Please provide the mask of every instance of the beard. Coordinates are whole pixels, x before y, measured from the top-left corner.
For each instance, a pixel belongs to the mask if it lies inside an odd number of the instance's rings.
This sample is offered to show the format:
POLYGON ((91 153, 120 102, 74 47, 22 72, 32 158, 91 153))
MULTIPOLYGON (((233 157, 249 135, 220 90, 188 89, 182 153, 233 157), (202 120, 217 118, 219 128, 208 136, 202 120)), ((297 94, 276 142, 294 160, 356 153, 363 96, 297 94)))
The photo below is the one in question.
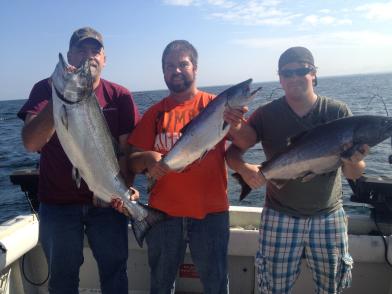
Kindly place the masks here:
POLYGON ((90 72, 93 79, 95 80, 99 78, 101 73, 101 67, 97 64, 95 63, 91 64, 90 62, 90 72))
MULTIPOLYGON (((88 61, 88 65, 91 76, 94 81, 98 80, 99 79, 101 74, 102 68, 99 62, 96 60, 92 58, 91 57, 88 61)), ((82 60, 78 66, 77 67, 79 68, 87 61, 82 60)))
POLYGON ((165 82, 169 90, 175 93, 180 93, 185 91, 189 89, 192 85, 194 81, 194 78, 190 77, 187 78, 185 75, 181 74, 176 74, 178 75, 172 75, 169 81, 165 79, 165 82), (178 77, 181 77, 182 83, 173 82, 174 79, 178 79, 178 77))

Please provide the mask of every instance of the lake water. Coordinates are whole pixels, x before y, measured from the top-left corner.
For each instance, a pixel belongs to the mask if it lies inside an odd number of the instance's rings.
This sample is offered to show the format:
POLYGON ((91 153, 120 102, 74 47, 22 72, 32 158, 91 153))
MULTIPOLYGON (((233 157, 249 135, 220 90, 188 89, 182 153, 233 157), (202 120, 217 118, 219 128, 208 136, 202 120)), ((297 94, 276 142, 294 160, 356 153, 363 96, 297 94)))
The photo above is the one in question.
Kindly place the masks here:
MULTIPOLYGON (((13 186, 9 179, 9 174, 18 169, 36 167, 40 155, 26 152, 21 141, 20 131, 24 123, 15 116, 26 100, 11 100, 9 101, 0 101, 0 223, 20 214, 26 214, 30 212, 30 208, 25 196, 18 186, 13 186)), ((392 74, 383 74, 361 75, 338 77, 320 78, 316 90, 319 94, 336 98, 347 103, 355 115, 365 114, 386 115, 388 110, 392 116, 392 74)), ((390 139, 372 148, 370 155, 367 158, 366 175, 382 175, 392 177, 392 167, 388 162, 388 156, 392 153, 390 139)), ((229 176, 229 197, 231 205, 256 206, 263 206, 264 188, 252 191, 247 198, 239 202, 239 187, 229 176)), ((255 83, 254 87, 263 85, 263 89, 249 107, 251 112, 259 106, 282 95, 282 91, 276 81, 267 83, 255 83)), ((134 92, 134 98, 142 114, 152 104, 169 93, 165 91, 147 91, 145 92, 134 92)), ((368 213, 367 207, 350 202, 351 191, 344 179, 343 196, 346 210, 350 213, 368 213)), ((255 163, 261 163, 264 159, 260 144, 247 151, 246 158, 255 163)), ((146 182, 143 176, 138 176, 135 185, 140 191, 142 195, 142 201, 147 201, 146 182)), ((229 86, 218 86, 201 89, 218 94, 229 86)))

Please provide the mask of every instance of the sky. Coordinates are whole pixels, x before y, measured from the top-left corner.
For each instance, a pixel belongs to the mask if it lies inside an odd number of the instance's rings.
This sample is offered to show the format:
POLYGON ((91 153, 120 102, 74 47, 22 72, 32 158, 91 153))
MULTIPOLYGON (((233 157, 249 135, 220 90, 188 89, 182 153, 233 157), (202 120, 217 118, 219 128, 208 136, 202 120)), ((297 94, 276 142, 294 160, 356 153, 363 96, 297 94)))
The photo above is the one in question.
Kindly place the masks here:
POLYGON ((162 51, 171 40, 186 39, 195 46, 199 54, 199 63, 197 77, 198 86, 231 85, 252 77, 255 82, 278 81, 277 65, 280 54, 291 46, 305 46, 313 52, 319 77, 384 72, 392 72, 392 1, 348 0, 259 0, 127 0, 112 1, 88 0, 0 0, 0 100, 27 99, 33 84, 51 75, 58 60, 58 52, 66 54, 72 32, 80 27, 91 26, 103 34, 107 61, 102 77, 122 85, 134 92, 152 90, 165 89, 161 66, 162 51))

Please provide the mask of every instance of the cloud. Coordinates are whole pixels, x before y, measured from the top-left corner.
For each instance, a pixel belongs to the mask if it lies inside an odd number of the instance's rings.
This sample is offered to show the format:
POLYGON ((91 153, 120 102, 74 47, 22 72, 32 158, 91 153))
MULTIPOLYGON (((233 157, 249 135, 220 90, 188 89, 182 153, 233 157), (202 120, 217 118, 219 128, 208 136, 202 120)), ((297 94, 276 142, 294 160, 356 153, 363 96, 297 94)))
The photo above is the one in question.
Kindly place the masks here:
POLYGON ((217 7, 225 8, 229 8, 235 6, 237 2, 225 0, 163 0, 163 3, 167 5, 174 6, 203 6, 209 5, 217 7))
POLYGON ((163 3, 167 5, 178 6, 188 6, 195 5, 197 1, 191 0, 163 0, 163 3))
POLYGON ((272 26, 279 27, 292 25, 295 29, 304 30, 316 27, 341 26, 353 25, 353 20, 357 20, 358 14, 371 20, 384 21, 388 21, 392 20, 392 1, 382 2, 370 3, 355 7, 339 7, 339 9, 334 9, 319 7, 314 10, 311 5, 301 7, 305 4, 301 0, 299 5, 289 5, 288 1, 280 0, 245 0, 241 1, 227 0, 162 0, 166 5, 177 6, 190 6, 202 8, 203 12, 207 18, 239 25, 254 26, 272 26))
POLYGON ((208 0, 208 4, 215 6, 221 7, 224 8, 230 8, 235 6, 236 4, 236 3, 232 1, 222 0, 208 0))
POLYGON ((307 25, 316 26, 325 26, 332 25, 336 26, 353 24, 351 20, 337 15, 332 15, 332 10, 327 8, 319 9, 317 14, 311 14, 305 17, 306 13, 303 9, 294 9, 283 1, 275 0, 250 0, 242 1, 220 0, 164 0, 164 4, 176 6, 196 6, 206 8, 207 14, 207 18, 243 25, 252 26, 284 26, 301 24, 305 27, 299 29, 305 29, 307 25))
POLYGON ((210 13, 209 18, 217 19, 244 25, 255 26, 260 25, 283 26, 291 24, 293 19, 299 16, 293 14, 285 13, 281 11, 273 9, 264 9, 264 7, 259 7, 259 9, 251 11, 244 9, 236 9, 232 11, 221 13, 223 12, 210 13))
POLYGON ((326 14, 330 14, 331 12, 331 10, 329 9, 322 9, 318 11, 321 13, 326 14))
POLYGON ((273 38, 250 38, 236 39, 232 41, 235 44, 241 45, 245 47, 255 48, 274 49, 282 50, 288 47, 301 45, 316 48, 351 48, 355 50, 358 48, 373 48, 392 47, 392 35, 390 35, 372 31, 339 31, 335 32, 320 34, 313 34, 273 38))
POLYGON ((301 14, 291 12, 280 8, 281 1, 275 0, 255 0, 241 1, 219 0, 164 0, 165 5, 182 6, 205 6, 211 11, 207 13, 207 18, 221 20, 238 24, 255 26, 259 25, 282 26, 291 24, 293 19, 301 15, 301 14))
POLYGON ((356 11, 363 12, 366 18, 372 20, 387 21, 392 20, 392 1, 388 1, 390 2, 380 3, 381 2, 376 3, 372 3, 359 6, 355 9, 356 11))
POLYGON ((341 25, 351 25, 352 23, 353 22, 349 19, 345 18, 342 19, 338 18, 329 15, 323 16, 316 15, 312 14, 314 15, 309 15, 305 17, 302 23, 302 25, 306 27, 307 26, 309 25, 313 27, 322 25, 325 26, 332 25, 336 26, 341 25))
POLYGON ((246 25, 258 25, 262 24, 266 25, 284 25, 290 23, 291 14, 281 10, 276 7, 279 3, 278 1, 247 1, 247 2, 233 6, 232 6, 230 10, 222 12, 221 11, 212 13, 208 16, 211 18, 223 20, 246 25))

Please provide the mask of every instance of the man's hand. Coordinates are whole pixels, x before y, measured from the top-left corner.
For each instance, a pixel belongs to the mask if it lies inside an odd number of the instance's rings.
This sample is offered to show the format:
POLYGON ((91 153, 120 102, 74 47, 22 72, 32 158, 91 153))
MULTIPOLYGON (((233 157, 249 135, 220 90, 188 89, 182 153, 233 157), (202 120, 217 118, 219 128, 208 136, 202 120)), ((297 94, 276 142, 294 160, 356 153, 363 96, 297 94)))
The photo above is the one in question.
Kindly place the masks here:
POLYGON ((260 166, 258 165, 253 164, 245 163, 243 167, 238 171, 239 173, 247 184, 253 189, 254 189, 258 188, 262 186, 266 183, 266 179, 260 171, 260 166))
POLYGON ((367 144, 365 144, 361 145, 349 158, 342 158, 343 163, 346 164, 355 164, 361 161, 369 154, 370 148, 367 144))
POLYGON ((171 171, 166 164, 161 161, 160 161, 158 162, 157 162, 149 169, 148 170, 149 177, 153 178, 157 180, 165 175, 171 171))
POLYGON ((148 176, 154 179, 158 179, 162 177, 171 171, 167 165, 162 161, 162 154, 154 151, 149 151, 148 154, 148 160, 146 160, 146 164, 147 168, 148 176))
POLYGON ((248 111, 248 107, 245 106, 239 109, 235 108, 226 107, 223 114, 223 117, 226 122, 230 124, 230 126, 235 128, 239 126, 244 120, 244 114, 248 111))
MULTIPOLYGON (((121 198, 117 196, 113 196, 110 204, 111 204, 112 207, 119 212, 122 213, 127 216, 130 217, 130 215, 128 211, 124 206, 124 202, 121 198)), ((138 200, 140 196, 139 191, 134 188, 131 187, 130 190, 131 194, 130 199, 132 201, 136 201, 138 200)))
MULTIPOLYGON (((341 159, 343 163, 342 169, 343 173, 346 178, 354 180, 360 178, 362 175, 365 169, 366 165, 363 159, 369 154, 370 149, 368 145, 367 144, 363 144, 348 158, 344 158, 342 157, 341 159)), ((346 150, 351 147, 352 146, 347 146, 346 150)))

